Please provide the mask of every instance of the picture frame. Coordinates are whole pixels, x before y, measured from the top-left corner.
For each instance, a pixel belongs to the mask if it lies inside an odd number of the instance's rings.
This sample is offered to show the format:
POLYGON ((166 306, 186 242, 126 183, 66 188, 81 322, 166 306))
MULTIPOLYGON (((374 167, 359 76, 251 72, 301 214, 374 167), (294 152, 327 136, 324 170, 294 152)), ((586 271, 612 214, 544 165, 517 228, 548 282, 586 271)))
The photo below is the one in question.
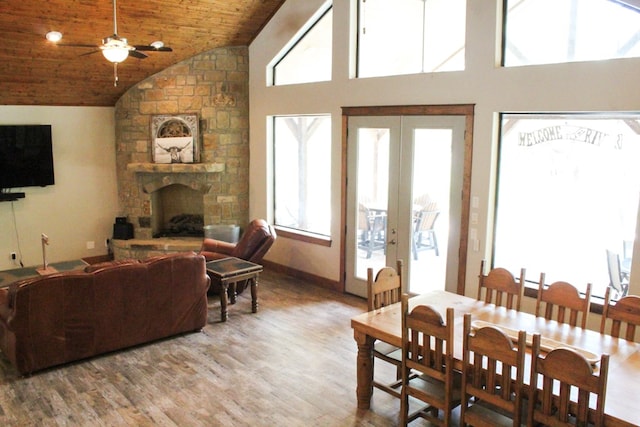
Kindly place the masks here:
POLYGON ((153 161, 155 163, 198 163, 200 158, 199 145, 199 119, 197 114, 178 114, 176 115, 153 115, 151 118, 151 142, 153 161))

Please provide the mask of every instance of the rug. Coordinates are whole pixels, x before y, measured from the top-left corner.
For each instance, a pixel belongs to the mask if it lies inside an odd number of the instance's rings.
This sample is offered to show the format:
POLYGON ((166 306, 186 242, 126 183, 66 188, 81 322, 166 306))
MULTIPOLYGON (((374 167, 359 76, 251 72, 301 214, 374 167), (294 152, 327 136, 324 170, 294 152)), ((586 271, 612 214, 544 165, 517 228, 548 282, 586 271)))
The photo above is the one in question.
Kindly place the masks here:
MULTIPOLYGON (((29 267, 0 271, 0 288, 9 286, 13 282, 31 277, 38 276, 37 268, 41 266, 32 266, 34 267, 29 267)), ((71 261, 65 261, 53 263, 50 263, 49 266, 59 272, 74 270, 80 270, 89 264, 81 260, 73 260, 71 261)))

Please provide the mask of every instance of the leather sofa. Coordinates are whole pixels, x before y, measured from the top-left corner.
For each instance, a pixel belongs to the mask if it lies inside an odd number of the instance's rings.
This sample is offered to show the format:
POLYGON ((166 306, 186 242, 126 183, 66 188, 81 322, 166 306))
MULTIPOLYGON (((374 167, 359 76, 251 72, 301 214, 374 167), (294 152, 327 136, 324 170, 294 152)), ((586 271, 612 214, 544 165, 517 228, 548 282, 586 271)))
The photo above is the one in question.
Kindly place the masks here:
POLYGON ((84 270, 71 271, 26 279, 14 283, 0 290, 0 349, 21 374, 28 374, 42 369, 191 331, 198 331, 207 324, 207 293, 210 281, 206 273, 204 256, 190 252, 164 255, 141 260, 122 260, 87 266, 84 270))
MULTIPOLYGON (((250 223, 236 244, 210 238, 204 238, 200 253, 209 261, 230 257, 236 257, 257 264, 261 264, 263 258, 275 241, 277 236, 274 228, 263 219, 254 219, 250 223)), ((246 282, 240 282, 236 284, 236 293, 239 294, 246 288, 246 282)), ((219 286, 212 285, 211 289, 212 293, 219 293, 219 286)))

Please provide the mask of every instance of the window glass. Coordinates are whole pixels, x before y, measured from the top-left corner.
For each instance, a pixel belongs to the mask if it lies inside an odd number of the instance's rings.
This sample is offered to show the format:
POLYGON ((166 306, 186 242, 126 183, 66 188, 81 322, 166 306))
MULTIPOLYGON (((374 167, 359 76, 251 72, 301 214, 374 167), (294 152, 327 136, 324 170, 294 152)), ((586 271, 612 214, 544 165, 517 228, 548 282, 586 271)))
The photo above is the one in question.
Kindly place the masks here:
POLYGON ((331 80, 332 57, 332 9, 330 9, 314 22, 310 29, 301 35, 291 49, 286 52, 282 58, 273 68, 273 85, 281 85, 325 81, 331 80))
POLYGON ((274 137, 275 221, 277 225, 326 236, 330 236, 331 216, 330 183, 331 159, 331 120, 329 115, 303 116, 279 116, 274 118, 274 137))
POLYGON ((546 283, 564 280, 584 291, 587 283, 592 283, 592 294, 602 296, 613 279, 609 274, 607 250, 617 254, 622 268, 619 279, 627 282, 636 227, 640 186, 640 168, 636 167, 640 159, 640 115, 550 114, 503 114, 501 118, 501 134, 494 253, 494 265, 514 271, 526 268, 528 281, 537 282, 541 272, 546 272, 546 283))
POLYGON ((604 59, 640 57, 640 4, 637 0, 505 0, 505 21, 503 62, 505 66, 513 66, 600 60, 604 59))
POLYGON ((466 0, 359 0, 358 49, 358 77, 368 77, 398 75, 413 73, 464 70, 466 0))

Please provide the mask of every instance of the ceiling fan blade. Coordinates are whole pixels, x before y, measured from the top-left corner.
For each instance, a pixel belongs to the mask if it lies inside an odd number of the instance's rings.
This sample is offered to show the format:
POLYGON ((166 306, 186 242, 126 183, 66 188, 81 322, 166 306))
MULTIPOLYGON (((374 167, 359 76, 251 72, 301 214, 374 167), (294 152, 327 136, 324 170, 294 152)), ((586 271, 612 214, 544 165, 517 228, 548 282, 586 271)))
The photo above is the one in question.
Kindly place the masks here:
POLYGON ((92 55, 92 54, 100 52, 100 50, 95 50, 93 51, 88 52, 78 55, 81 56, 85 56, 92 55))
POLYGON ((150 45, 134 45, 135 49, 139 51, 149 51, 168 52, 172 52, 172 48, 165 46, 164 46, 160 48, 156 48, 150 45))
POLYGON ((87 44, 81 44, 61 43, 56 43, 57 46, 73 47, 90 48, 98 48, 100 47, 94 44, 93 45, 87 44))
POLYGON ((140 59, 144 59, 148 57, 149 56, 145 54, 136 50, 131 50, 129 53, 130 56, 140 59))

